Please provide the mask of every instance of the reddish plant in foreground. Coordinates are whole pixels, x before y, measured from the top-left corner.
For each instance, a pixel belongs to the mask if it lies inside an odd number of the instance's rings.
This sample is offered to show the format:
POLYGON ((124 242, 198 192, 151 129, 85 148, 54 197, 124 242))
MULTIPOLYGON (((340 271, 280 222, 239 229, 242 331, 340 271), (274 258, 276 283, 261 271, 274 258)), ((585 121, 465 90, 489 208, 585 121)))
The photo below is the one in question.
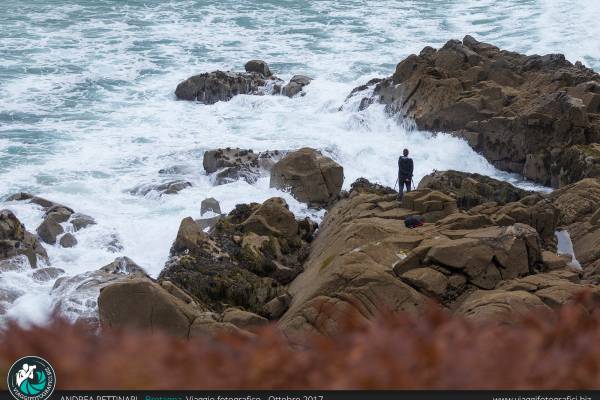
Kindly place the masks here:
POLYGON ((159 334, 111 331, 96 336, 81 327, 58 320, 48 326, 25 329, 11 324, 0 336, 0 375, 4 376, 12 363, 23 355, 38 355, 47 359, 56 369, 59 388, 66 389, 175 389, 179 388, 218 389, 254 388, 307 389, 394 388, 600 388, 600 311, 583 297, 577 303, 561 308, 554 317, 533 315, 513 325, 503 325, 468 322, 433 308, 421 316, 401 315, 384 318, 366 326, 349 326, 345 332, 334 339, 315 337, 307 339, 308 347, 301 349, 291 348, 274 326, 263 329, 255 340, 229 336, 216 339, 179 340, 159 334))

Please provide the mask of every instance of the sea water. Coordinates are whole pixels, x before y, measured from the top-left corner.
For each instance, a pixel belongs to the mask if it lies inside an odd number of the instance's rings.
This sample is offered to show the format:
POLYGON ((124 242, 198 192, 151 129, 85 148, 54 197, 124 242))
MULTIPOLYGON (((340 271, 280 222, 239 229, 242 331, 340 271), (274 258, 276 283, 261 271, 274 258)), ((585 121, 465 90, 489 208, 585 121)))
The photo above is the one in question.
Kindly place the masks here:
MULTIPOLYGON (((571 62, 579 61, 597 70, 600 66, 600 3, 594 0, 420 1, 286 1, 192 0, 187 1, 129 0, 3 0, 0 23, 0 200, 22 190, 69 206, 96 219, 98 224, 76 233, 78 245, 70 249, 46 245, 52 267, 63 268, 68 276, 94 270, 121 256, 129 256, 155 277, 162 269, 182 217, 199 217, 201 200, 210 196, 219 200, 225 213, 241 202, 259 202, 273 196, 283 196, 297 215, 321 219, 324 212, 308 209, 285 193, 270 188, 266 177, 251 185, 242 181, 214 187, 201 166, 204 150, 230 146, 259 150, 292 149, 307 146, 318 148, 344 166, 346 189, 358 176, 393 187, 396 176, 396 159, 404 147, 410 148, 415 164, 415 182, 434 170, 454 169, 485 174, 531 188, 531 184, 497 170, 462 141, 445 134, 410 130, 375 105, 361 112, 352 103, 339 110, 350 90, 372 78, 391 75, 398 61, 428 45, 438 47, 450 39, 460 39, 466 34, 510 50, 541 54, 561 51, 571 62), (249 59, 266 59, 274 73, 285 80, 298 73, 314 78, 303 96, 291 99, 281 96, 242 96, 209 106, 174 99, 175 85, 193 74, 219 69, 240 71, 249 59), (189 180, 194 186, 175 195, 131 195, 130 190, 138 186, 175 179, 189 180), (176 166, 179 175, 159 175, 158 170, 176 166), (116 237, 123 248, 115 252, 110 244, 116 237)), ((33 270, 25 264, 20 270, 0 273, 0 290, 12 292, 11 300, 0 305, 4 317, 42 324, 59 300, 51 294, 52 281, 41 283, 32 279, 33 270)), ((44 216, 41 208, 31 204, 3 201, 0 207, 13 210, 29 231, 34 231, 44 216)))

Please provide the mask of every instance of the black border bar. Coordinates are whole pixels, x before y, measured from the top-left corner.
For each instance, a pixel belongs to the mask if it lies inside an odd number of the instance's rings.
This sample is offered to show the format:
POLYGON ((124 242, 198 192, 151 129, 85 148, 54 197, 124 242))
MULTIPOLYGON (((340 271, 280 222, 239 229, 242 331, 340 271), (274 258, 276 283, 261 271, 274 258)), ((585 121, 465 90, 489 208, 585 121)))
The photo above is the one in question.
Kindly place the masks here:
MULTIPOLYGON (((275 390, 271 391, 257 390, 184 390, 164 391, 140 390, 111 390, 107 391, 87 390, 57 390, 49 397, 54 400, 356 400, 362 399, 401 400, 446 400, 450 399, 469 400, 600 400, 600 391, 574 390, 547 391, 529 390, 454 390, 395 391, 389 390, 360 390, 339 391, 325 390, 289 391, 275 390)), ((13 399, 8 391, 0 391, 0 400, 13 399)))

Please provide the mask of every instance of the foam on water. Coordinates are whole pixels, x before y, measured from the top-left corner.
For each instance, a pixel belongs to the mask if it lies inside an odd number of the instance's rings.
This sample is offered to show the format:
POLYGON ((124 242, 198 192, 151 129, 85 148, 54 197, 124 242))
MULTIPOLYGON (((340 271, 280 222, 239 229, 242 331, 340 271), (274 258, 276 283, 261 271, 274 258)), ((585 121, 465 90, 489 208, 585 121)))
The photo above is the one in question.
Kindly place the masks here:
MULTIPOLYGON (((564 52, 571 61, 581 60, 594 68, 600 67, 599 26, 593 21, 599 10, 597 2, 514 1, 320 1, 316 2, 163 1, 80 2, 28 0, 9 0, 2 3, 0 53, 0 199, 18 191, 27 191, 70 206, 97 219, 98 224, 76 233, 79 244, 70 250, 46 245, 52 266, 64 269, 68 276, 94 270, 125 254, 156 276, 163 266, 182 217, 198 217, 200 200, 215 196, 227 212, 240 202, 261 201, 273 196, 283 196, 297 215, 320 219, 323 213, 307 209, 288 195, 270 188, 266 176, 253 185, 240 182, 214 187, 202 171, 202 153, 209 148, 230 146, 263 150, 317 147, 345 166, 345 188, 359 176, 391 186, 395 180, 397 155, 408 146, 415 161, 415 182, 434 169, 455 169, 481 173, 527 186, 516 177, 497 170, 462 141, 448 135, 406 130, 377 105, 359 113, 355 104, 338 111, 351 89, 374 77, 390 75, 398 61, 427 45, 439 46, 447 40, 470 34, 508 49, 532 53, 564 52), (178 82, 193 74, 216 69, 243 69, 244 62, 255 57, 267 60, 276 74, 286 79, 299 72, 315 78, 302 97, 291 99, 279 96, 239 96, 228 102, 207 106, 174 100, 173 91, 178 82), (128 191, 141 184, 158 183, 174 179, 188 179, 194 186, 172 196, 133 196, 128 191), (158 175, 159 169, 180 165, 184 172, 174 176, 158 175), (108 245, 117 236, 124 250, 111 252, 108 245)), ((53 282, 36 282, 29 267, 18 271, 0 273, 0 289, 19 293, 5 315, 24 321, 42 322, 59 299, 49 295, 53 282)), ((35 205, 4 201, 2 208, 11 208, 32 232, 42 220, 43 211, 35 205)))

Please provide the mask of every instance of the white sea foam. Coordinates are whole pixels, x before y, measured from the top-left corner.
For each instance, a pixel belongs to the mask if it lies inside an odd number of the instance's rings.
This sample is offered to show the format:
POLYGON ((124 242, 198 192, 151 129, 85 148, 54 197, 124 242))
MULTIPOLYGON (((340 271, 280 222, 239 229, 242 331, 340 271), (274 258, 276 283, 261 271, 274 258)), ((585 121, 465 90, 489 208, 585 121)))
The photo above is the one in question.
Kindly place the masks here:
MULTIPOLYGON (((434 169, 455 169, 481 173, 527 185, 516 177, 496 170, 463 141, 445 134, 405 130, 378 105, 361 112, 351 106, 337 111, 351 89, 374 77, 389 75, 398 61, 426 45, 439 46, 451 38, 462 38, 466 33, 512 50, 531 52, 565 52, 571 61, 582 60, 595 68, 600 65, 599 29, 593 19, 599 10, 596 2, 455 1, 434 2, 422 1, 325 1, 297 4, 292 2, 182 1, 158 2, 55 2, 47 6, 38 1, 7 0, 0 18, 3 34, 0 49, 0 197, 26 190, 69 206, 96 219, 98 224, 76 233, 79 244, 70 250, 46 245, 52 265, 72 275, 96 269, 125 254, 156 276, 163 266, 182 217, 199 217, 200 201, 207 197, 216 197, 225 213, 241 202, 262 201, 272 196, 284 196, 297 216, 309 215, 319 220, 323 213, 310 210, 287 194, 270 188, 266 176, 253 185, 240 182, 214 187, 202 170, 202 153, 207 149, 227 146, 267 150, 312 146, 320 149, 345 167, 345 188, 359 176, 391 186, 395 183, 397 155, 408 146, 415 161, 415 182, 434 169), (242 69, 245 60, 262 57, 280 77, 288 79, 297 72, 315 77, 303 97, 291 99, 279 96, 239 96, 228 102, 207 106, 174 100, 173 91, 178 82, 193 74, 218 69, 242 69), (173 196, 133 196, 128 191, 141 184, 164 182, 170 179, 186 179, 194 185, 173 196), (185 173, 171 177, 157 174, 160 169, 176 165, 185 167, 185 173), (117 236, 123 248, 113 254, 108 245, 117 236)), ((32 279, 30 270, 0 273, 0 290, 15 290, 21 295, 9 308, 7 315, 25 321, 42 322, 58 299, 49 295, 53 282, 40 283, 32 279)), ((13 210, 31 232, 40 224, 44 212, 35 205, 6 201, 1 207, 13 210)))

